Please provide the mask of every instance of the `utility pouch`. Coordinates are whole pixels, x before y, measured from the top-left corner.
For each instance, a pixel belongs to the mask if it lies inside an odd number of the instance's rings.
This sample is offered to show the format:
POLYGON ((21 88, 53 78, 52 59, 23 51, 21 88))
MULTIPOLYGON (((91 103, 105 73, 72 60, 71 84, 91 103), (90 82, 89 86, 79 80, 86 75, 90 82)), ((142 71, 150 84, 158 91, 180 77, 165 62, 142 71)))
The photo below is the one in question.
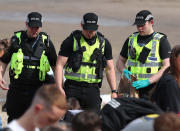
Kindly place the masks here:
POLYGON ((45 45, 43 43, 39 43, 36 48, 34 52, 33 56, 40 59, 43 52, 45 48, 45 45))
POLYGON ((139 56, 138 60, 142 63, 144 64, 151 50, 148 48, 144 46, 139 56))

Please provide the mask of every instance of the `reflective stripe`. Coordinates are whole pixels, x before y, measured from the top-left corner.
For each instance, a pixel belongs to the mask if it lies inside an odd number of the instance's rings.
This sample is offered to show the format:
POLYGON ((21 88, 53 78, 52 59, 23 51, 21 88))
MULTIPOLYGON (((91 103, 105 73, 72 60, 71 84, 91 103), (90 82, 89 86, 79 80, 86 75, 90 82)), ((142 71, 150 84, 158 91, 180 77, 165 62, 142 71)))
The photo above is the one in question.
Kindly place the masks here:
POLYGON ((88 74, 88 78, 94 79, 98 79, 97 75, 94 75, 88 74))
POLYGON ((136 37, 139 33, 135 33, 131 36, 133 37, 136 37))
POLYGON ((31 60, 29 59, 34 60, 41 60, 35 57, 24 56, 23 59, 27 60, 31 60))
POLYGON ((138 66, 138 62, 132 62, 128 59, 127 65, 130 66, 138 67, 136 66, 138 66))
POLYGON ((152 44, 151 53, 151 57, 155 57, 155 54, 157 41, 154 41, 153 39, 152 44))
POLYGON ((155 74, 138 74, 138 78, 149 78, 153 75, 155 74))
POLYGON ((127 63, 128 66, 139 67, 158 67, 162 66, 162 62, 157 62, 159 63, 155 62, 148 63, 142 64, 141 62, 138 66, 138 62, 131 62, 129 59, 127 63))
MULTIPOLYGON (((76 73, 72 72, 65 71, 65 75, 66 75, 79 78, 86 78, 85 74, 76 73)), ((94 75, 88 74, 88 80, 89 78, 93 79, 97 79, 97 75, 94 75)))
POLYGON ((160 39, 162 35, 158 33, 156 33, 152 41, 152 46, 151 53, 151 57, 155 57, 156 48, 157 40, 161 40, 160 39))
POLYGON ((161 62, 155 63, 157 62, 152 62, 150 63, 146 63, 144 64, 140 63, 140 67, 158 67, 162 66, 162 63, 161 62))
POLYGON ((139 33, 134 33, 136 34, 132 34, 132 36, 130 38, 130 46, 132 46, 134 39, 138 34, 139 33))
POLYGON ((65 71, 65 75, 66 75, 74 77, 80 77, 85 78, 85 74, 76 73, 72 72, 65 71))
POLYGON ((130 46, 132 46, 134 39, 135 38, 131 38, 130 41, 130 46))
POLYGON ((39 69, 40 67, 41 66, 37 66, 25 65, 26 68, 35 69, 39 69))
POLYGON ((158 34, 155 35, 153 39, 155 40, 159 40, 160 39, 162 35, 158 33, 158 34))
POLYGON ((73 51, 75 51, 79 50, 79 47, 77 39, 74 37, 75 43, 73 47, 73 51))

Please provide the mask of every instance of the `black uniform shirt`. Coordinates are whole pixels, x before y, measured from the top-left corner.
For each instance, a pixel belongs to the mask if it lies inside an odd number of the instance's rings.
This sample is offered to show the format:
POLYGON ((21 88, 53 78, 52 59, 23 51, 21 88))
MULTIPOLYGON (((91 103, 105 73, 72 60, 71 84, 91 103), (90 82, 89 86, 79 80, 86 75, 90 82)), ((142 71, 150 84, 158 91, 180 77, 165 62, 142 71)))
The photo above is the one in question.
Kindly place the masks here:
MULTIPOLYGON (((164 35, 160 40, 159 47, 160 45, 159 50, 159 54, 161 59, 163 60, 167 58, 169 58, 171 50, 171 48, 169 43, 167 39, 167 36, 163 34, 164 35)), ((146 44, 151 40, 152 40, 154 33, 150 34, 152 35, 142 36, 138 35, 137 41, 138 43, 142 43, 146 44)), ((128 37, 124 44, 120 53, 121 56, 127 59, 128 57, 128 49, 129 37, 128 37)))
MULTIPOLYGON (((63 56, 68 57, 72 54, 73 50, 73 46, 74 40, 73 41, 73 36, 72 34, 66 38, 62 43, 60 48, 59 55, 63 56)), ((111 60, 113 58, 112 55, 112 48, 110 43, 105 37, 105 42, 104 55, 106 58, 106 60, 111 60)), ((96 37, 95 35, 92 39, 88 39, 84 37, 84 38, 89 45, 93 45, 95 43, 96 37)))

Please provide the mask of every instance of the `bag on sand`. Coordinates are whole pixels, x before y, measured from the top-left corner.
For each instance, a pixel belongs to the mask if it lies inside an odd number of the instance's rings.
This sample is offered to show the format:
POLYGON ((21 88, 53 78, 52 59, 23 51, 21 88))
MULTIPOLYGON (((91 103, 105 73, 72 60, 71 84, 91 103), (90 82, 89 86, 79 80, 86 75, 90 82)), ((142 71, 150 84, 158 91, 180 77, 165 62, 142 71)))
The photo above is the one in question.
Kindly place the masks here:
POLYGON ((122 96, 126 96, 130 97, 139 98, 139 94, 137 89, 136 91, 136 88, 132 87, 132 83, 133 81, 137 81, 137 78, 135 76, 131 75, 131 81, 130 81, 126 78, 122 76, 120 80, 118 88, 118 92, 120 97, 122 96))

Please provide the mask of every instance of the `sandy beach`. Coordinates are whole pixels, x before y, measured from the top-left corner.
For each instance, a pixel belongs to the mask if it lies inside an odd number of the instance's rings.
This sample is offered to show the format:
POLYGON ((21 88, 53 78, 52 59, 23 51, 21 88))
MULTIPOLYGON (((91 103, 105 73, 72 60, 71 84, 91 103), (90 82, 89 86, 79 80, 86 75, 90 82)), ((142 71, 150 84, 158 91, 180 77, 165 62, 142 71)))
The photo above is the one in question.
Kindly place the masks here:
MULTIPOLYGON (((61 43, 73 30, 80 29, 80 22, 82 17, 84 13, 91 12, 95 12, 99 17, 99 24, 100 26, 99 31, 103 33, 107 37, 111 43, 113 52, 114 64, 118 57, 120 51, 123 44, 126 39, 131 33, 136 32, 136 27, 132 26, 136 13, 143 9, 147 9, 151 11, 154 17, 155 26, 154 24, 155 31, 162 32, 168 36, 168 39, 172 47, 177 44, 180 44, 180 19, 179 15, 180 9, 180 0, 116 0, 0 0, 0 38, 10 38, 13 34, 13 32, 20 30, 25 29, 25 24, 26 16, 29 12, 36 11, 42 13, 44 21, 43 26, 43 31, 48 33, 55 46, 57 52, 58 54, 61 43)), ((2 113, 1 110, 2 103, 4 103, 6 97, 6 91, 0 90, 0 115, 3 119, 3 126, 5 126, 7 120, 6 113, 2 113)), ((110 90, 105 77, 104 77, 103 85, 101 89, 101 94, 105 94, 110 93, 110 90)), ((9 82, 8 73, 8 69, 4 78, 7 82, 7 86, 9 82)), ((117 79, 117 83, 119 82, 119 78, 120 74, 116 71, 117 79)))

